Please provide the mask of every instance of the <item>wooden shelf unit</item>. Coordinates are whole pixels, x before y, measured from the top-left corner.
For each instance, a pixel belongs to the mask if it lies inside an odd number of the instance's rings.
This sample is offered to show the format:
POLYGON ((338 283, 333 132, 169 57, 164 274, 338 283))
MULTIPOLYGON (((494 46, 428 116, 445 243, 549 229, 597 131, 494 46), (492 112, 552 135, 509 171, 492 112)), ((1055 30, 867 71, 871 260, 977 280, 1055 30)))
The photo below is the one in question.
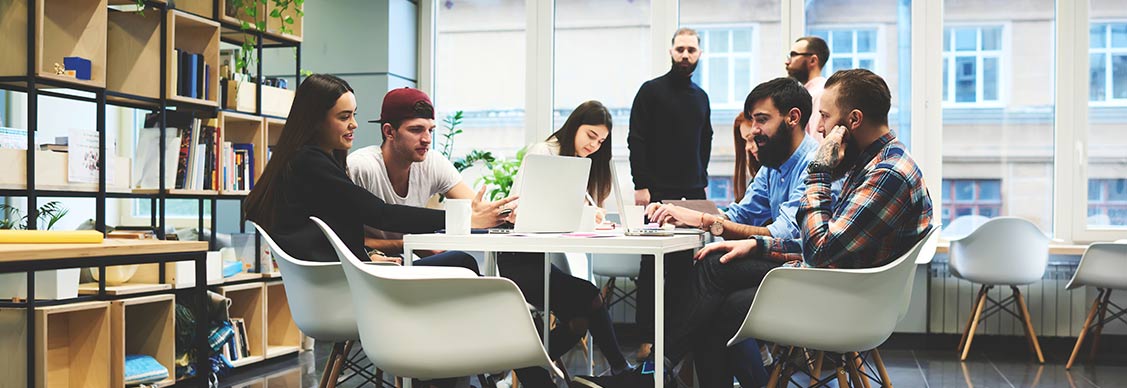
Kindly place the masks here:
MULTIPOLYGON (((252 31, 256 31, 255 17, 247 14, 243 9, 235 7, 233 0, 219 0, 219 16, 220 20, 237 25, 241 25, 244 21, 250 24, 252 31)), ((257 18, 268 16, 265 5, 255 1, 257 10, 257 18)), ((244 3, 250 2, 254 0, 245 0, 244 3)))
POLYGON ((162 385, 174 383, 175 375, 175 297, 170 294, 118 300, 111 302, 111 387, 124 388, 124 359, 126 355, 141 354, 151 356, 169 370, 169 377, 157 384, 162 385))
MULTIPOLYGON (((248 114, 225 111, 219 112, 220 142, 245 143, 253 145, 254 173, 256 179, 261 176, 264 165, 261 161, 265 160, 266 129, 263 117, 248 114)), ((221 191, 221 194, 245 194, 250 191, 238 190, 221 191)))
POLYGON ((263 360, 266 354, 265 286, 262 282, 233 285, 228 285, 217 287, 220 294, 230 299, 232 303, 228 309, 230 318, 243 318, 246 327, 249 356, 233 361, 233 365, 240 366, 263 360))
MULTIPOLYGON (((111 323, 110 302, 96 301, 36 308, 35 351, 36 362, 35 385, 39 387, 80 387, 107 388, 111 386, 111 323)), ((27 310, 23 308, 0 308, 0 334, 0 350, 0 365, 6 366, 0 370, 0 380, 7 386, 27 386, 26 364, 27 318, 27 310)))
POLYGON ((294 42, 302 42, 303 38, 303 16, 298 15, 292 4, 289 9, 281 12, 282 17, 292 17, 293 23, 289 25, 289 29, 291 29, 293 33, 281 33, 281 28, 283 21, 278 18, 270 17, 270 13, 277 8, 273 2, 267 2, 267 11, 263 14, 267 19, 267 25, 266 34, 276 39, 294 42))
MULTIPOLYGON (((36 190, 85 192, 94 193, 98 191, 98 183, 70 183, 68 177, 68 153, 36 150, 35 155, 36 190)), ((5 171, 0 173, 0 189, 11 190, 25 190, 27 186, 27 151, 19 149, 0 149, 0 165, 5 166, 5 171)), ((115 164, 113 176, 107 175, 107 192, 118 193, 130 193, 131 174, 132 172, 131 159, 112 155, 115 164)))
POLYGON ((167 32, 168 46, 168 62, 166 85, 167 99, 174 101, 199 104, 211 107, 218 107, 219 85, 219 23, 183 12, 173 11, 168 16, 167 32), (210 67, 207 71, 209 79, 208 86, 209 96, 204 99, 181 96, 177 94, 179 59, 176 55, 176 49, 191 53, 202 54, 204 62, 210 67))
POLYGON ((281 281, 265 282, 266 296, 266 357, 270 358, 282 355, 298 352, 301 346, 302 334, 294 321, 289 308, 284 286, 281 281))
POLYGON ((107 0, 7 0, 0 3, 0 15, 4 15, 0 24, 0 50, 6 59, 0 62, 0 76, 19 76, 28 74, 26 59, 28 55, 27 16, 29 1, 36 1, 36 34, 33 38, 36 46, 35 75, 72 84, 93 87, 104 87, 106 83, 107 9, 107 0), (91 80, 84 80, 55 74, 54 63, 63 64, 63 58, 73 56, 85 58, 91 61, 91 80))
POLYGON ((155 99, 159 98, 160 68, 160 31, 162 10, 149 7, 143 12, 126 12, 110 11, 108 15, 106 86, 107 90, 155 99))

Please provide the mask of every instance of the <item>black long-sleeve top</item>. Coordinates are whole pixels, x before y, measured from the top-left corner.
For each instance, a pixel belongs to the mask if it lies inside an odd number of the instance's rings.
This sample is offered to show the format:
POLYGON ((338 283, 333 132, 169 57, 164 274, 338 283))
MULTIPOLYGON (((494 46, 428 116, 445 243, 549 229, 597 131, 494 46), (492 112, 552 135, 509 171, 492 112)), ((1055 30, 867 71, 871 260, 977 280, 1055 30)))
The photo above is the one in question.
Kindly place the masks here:
POLYGON ((268 231, 278 244, 289 254, 299 259, 311 261, 337 261, 338 257, 323 233, 308 217, 315 216, 321 219, 335 231, 346 245, 362 260, 368 260, 363 243, 363 226, 368 225, 378 229, 403 233, 430 233, 444 227, 444 211, 422 208, 388 204, 365 189, 354 184, 348 177, 345 170, 335 162, 331 155, 316 147, 304 146, 289 163, 290 174, 279 181, 282 195, 277 199, 279 205, 273 227, 268 231))
POLYGON ((707 168, 710 158, 713 131, 710 120, 710 107, 708 95, 688 78, 671 71, 664 75, 644 83, 637 93, 632 106, 628 139, 631 167, 635 189, 678 191, 704 188, 707 184, 707 168))

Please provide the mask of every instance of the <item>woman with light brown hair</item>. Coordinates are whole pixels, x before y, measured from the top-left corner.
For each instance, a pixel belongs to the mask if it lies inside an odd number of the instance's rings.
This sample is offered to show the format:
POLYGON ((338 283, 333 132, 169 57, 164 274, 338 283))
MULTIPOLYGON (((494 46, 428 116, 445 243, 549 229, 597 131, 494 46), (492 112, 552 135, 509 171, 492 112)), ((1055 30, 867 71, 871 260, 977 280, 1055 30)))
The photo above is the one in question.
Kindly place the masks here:
POLYGON ((742 111, 736 115, 733 126, 733 132, 735 156, 735 166, 733 174, 733 184, 735 197, 733 202, 737 203, 741 201, 746 193, 750 183, 755 176, 761 165, 758 161, 757 149, 755 141, 748 142, 747 138, 751 137, 751 122, 747 120, 742 111))

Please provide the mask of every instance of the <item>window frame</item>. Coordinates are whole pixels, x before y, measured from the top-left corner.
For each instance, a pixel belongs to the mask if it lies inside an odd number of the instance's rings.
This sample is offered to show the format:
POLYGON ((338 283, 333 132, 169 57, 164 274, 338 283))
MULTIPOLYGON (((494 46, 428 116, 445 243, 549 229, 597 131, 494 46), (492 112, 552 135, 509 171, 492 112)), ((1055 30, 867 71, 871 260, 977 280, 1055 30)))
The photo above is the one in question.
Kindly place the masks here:
POLYGON ((700 82, 698 86, 708 94, 712 110, 725 109, 743 109, 745 96, 736 96, 732 81, 734 79, 735 69, 734 63, 737 58, 748 58, 750 66, 748 82, 748 92, 755 87, 755 79, 754 75, 758 74, 759 68, 756 55, 760 50, 758 39, 760 32, 759 23, 721 23, 717 24, 685 25, 683 26, 695 29, 701 36, 703 44, 701 48, 701 56, 698 62, 697 71, 700 75, 700 82), (719 103, 715 95, 708 88, 711 78, 711 71, 706 71, 705 62, 718 57, 728 59, 727 76, 729 86, 727 100, 719 103), (742 53, 737 53, 731 50, 733 46, 732 32, 738 29, 746 29, 750 30, 751 47, 744 57, 742 53), (721 54, 715 54, 707 48, 712 40, 711 34, 717 31, 726 31, 729 36, 728 42, 729 50, 721 54))
POLYGON ((941 104, 943 108, 1005 108, 1009 103, 1009 71, 1011 52, 1011 22, 1005 21, 975 22, 952 22, 948 23, 941 20, 942 28, 940 40, 941 64, 942 74, 946 76, 946 80, 940 79, 941 91, 941 104), (975 81, 975 102, 957 102, 955 94, 955 57, 973 55, 975 59, 976 70, 975 81), (998 58, 997 100, 982 101, 984 93, 983 87, 983 58, 998 58), (975 28, 976 32, 976 49, 972 51, 965 51, 961 56, 957 50, 947 51, 946 40, 949 34, 953 47, 955 38, 955 29, 975 28), (1000 50, 982 51, 982 32, 984 28, 1000 27, 1001 31, 1000 50), (942 94, 944 90, 948 92, 946 99, 942 94))
MULTIPOLYGON (((1111 40, 1109 28, 1113 25, 1120 24, 1127 27, 1127 19, 1100 19, 1096 20, 1091 20, 1088 24, 1088 31, 1095 24, 1100 24, 1105 25, 1105 34, 1106 42, 1105 47, 1099 48, 1091 48, 1089 34, 1089 44, 1086 46, 1089 53, 1089 66, 1087 71, 1090 75, 1090 56, 1094 54, 1105 54, 1105 69, 1106 77, 1104 86, 1106 91, 1105 98, 1101 100, 1090 100, 1090 90, 1086 98, 1090 107, 1123 107, 1127 106, 1127 97, 1123 98, 1114 98, 1113 93, 1114 80, 1111 71, 1111 57, 1114 55, 1122 55, 1127 56, 1127 47, 1117 48, 1111 47, 1111 40)), ((1091 84, 1089 80, 1089 89, 1091 84)))
MULTIPOLYGON (((831 38, 833 32, 849 30, 853 35, 853 51, 849 54, 853 64, 853 68, 858 68, 859 61, 863 59, 871 59, 873 62, 873 66, 870 70, 878 74, 884 74, 884 63, 881 59, 887 55, 885 48, 885 29, 879 24, 821 24, 806 26, 805 32, 809 35, 815 35, 814 30, 826 30, 831 38), (858 53, 856 50, 856 38, 857 32, 863 30, 870 30, 874 32, 874 51, 871 53, 858 53)), ((825 39, 831 51, 827 64, 823 69, 823 76, 828 77, 834 73, 832 66, 833 59, 840 58, 841 54, 833 50, 833 42, 829 39, 825 39)))

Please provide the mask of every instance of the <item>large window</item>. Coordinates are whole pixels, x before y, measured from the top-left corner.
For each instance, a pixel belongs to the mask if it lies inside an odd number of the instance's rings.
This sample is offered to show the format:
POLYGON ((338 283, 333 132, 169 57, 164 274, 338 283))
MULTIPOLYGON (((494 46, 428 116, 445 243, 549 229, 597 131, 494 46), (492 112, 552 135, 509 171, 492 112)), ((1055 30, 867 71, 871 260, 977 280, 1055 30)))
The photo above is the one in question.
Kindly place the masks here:
POLYGON ((693 81, 702 87, 708 94, 713 107, 722 107, 734 109, 741 109, 747 95, 754 86, 752 78, 754 30, 751 26, 725 28, 697 28, 704 47, 697 71, 693 75, 693 81))
POLYGON ((999 25, 985 26, 947 27, 944 33, 944 79, 943 98, 945 102, 960 104, 972 104, 995 103, 1000 101, 1002 88, 1000 78, 1002 70, 1003 50, 1003 27, 999 25))
POLYGON ((1127 226, 1127 179, 1090 179, 1088 185, 1088 215, 1089 225, 1096 226, 1127 226))
POLYGON ((944 179, 942 183, 942 219, 943 225, 947 225, 956 218, 975 215, 991 218, 1001 215, 1002 205, 1001 181, 996 179, 944 179))
POLYGON ((456 111, 464 111, 463 133, 456 137, 453 153, 455 157, 466 154, 470 149, 480 149, 511 157, 525 145, 525 119, 526 17, 524 0, 460 0, 438 2, 437 7, 434 100, 436 107, 436 117, 440 119, 456 111))
POLYGON ((828 76, 837 71, 856 68, 863 68, 879 73, 876 62, 878 58, 877 49, 878 49, 877 32, 876 28, 835 28, 831 29, 823 28, 809 28, 808 33, 826 40, 831 52, 830 59, 823 70, 823 74, 828 76))
POLYGON ((1102 102, 1127 105, 1127 22, 1091 23, 1089 36, 1090 58, 1090 78, 1089 101, 1094 102, 1102 102))
POLYGON ((718 207, 726 207, 734 201, 734 196, 733 179, 729 176, 709 176, 708 185, 706 189, 708 198, 715 202, 718 207))

